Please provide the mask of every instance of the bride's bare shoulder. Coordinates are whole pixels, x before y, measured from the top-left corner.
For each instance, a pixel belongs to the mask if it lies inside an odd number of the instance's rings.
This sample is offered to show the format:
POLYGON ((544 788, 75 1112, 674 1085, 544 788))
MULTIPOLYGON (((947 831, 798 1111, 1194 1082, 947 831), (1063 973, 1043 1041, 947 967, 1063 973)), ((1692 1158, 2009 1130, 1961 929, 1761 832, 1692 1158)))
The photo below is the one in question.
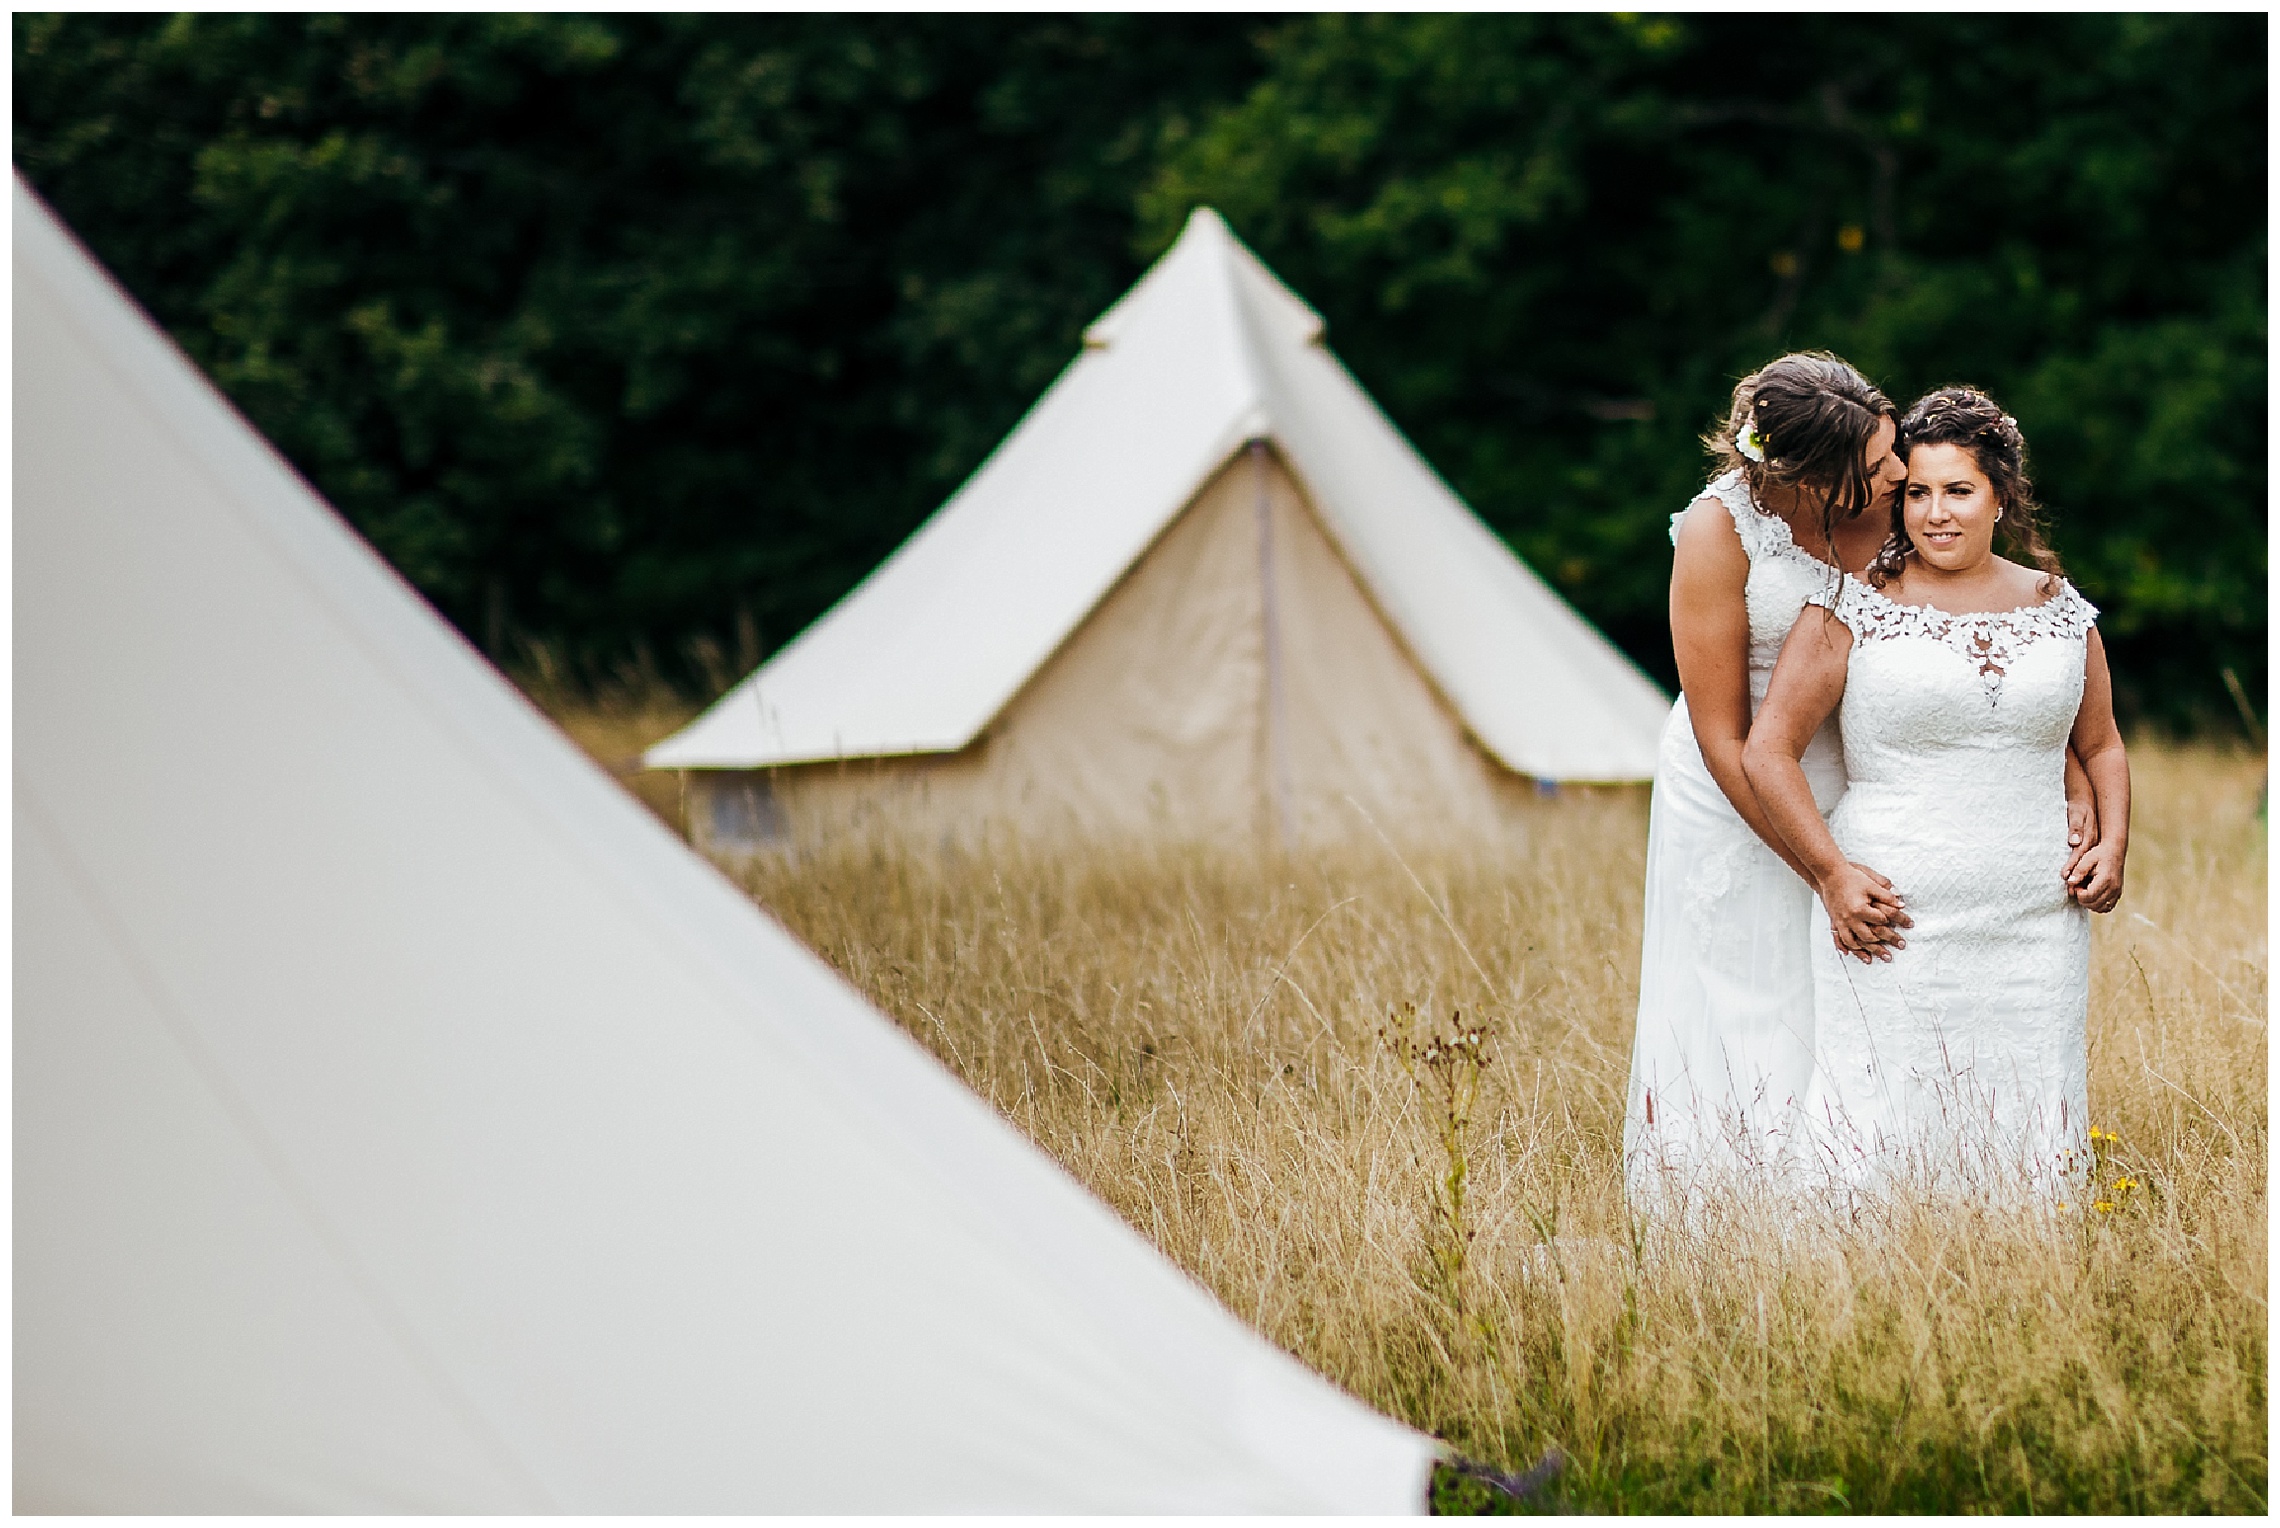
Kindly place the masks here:
POLYGON ((2021 564, 2000 556, 1997 560, 2002 571, 2005 592, 2016 606, 2031 606, 2043 603, 2058 594, 2060 583, 2039 569, 2021 564))
POLYGON ((1713 552, 1726 548, 1737 554, 1743 552, 1743 545, 1730 508, 1715 492, 1705 488, 1674 520, 1673 539, 1681 557, 1686 556, 1690 548, 1703 552, 1713 552))

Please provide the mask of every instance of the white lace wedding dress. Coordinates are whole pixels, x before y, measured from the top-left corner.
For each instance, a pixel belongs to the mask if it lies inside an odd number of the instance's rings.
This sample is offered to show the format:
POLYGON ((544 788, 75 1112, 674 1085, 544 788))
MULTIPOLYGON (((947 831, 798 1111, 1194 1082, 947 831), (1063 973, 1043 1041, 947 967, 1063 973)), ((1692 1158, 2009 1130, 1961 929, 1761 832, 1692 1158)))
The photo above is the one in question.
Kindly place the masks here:
MULTIPOLYGON (((1691 1191, 1764 1175, 1791 1150, 1814 1056, 1813 945, 1828 938, 1810 888, 1758 839, 1733 808, 1701 759, 1685 698, 1680 696, 1663 733, 1651 804, 1639 1003, 1624 1130, 1626 1179, 1635 1203, 1683 1202, 1691 1191)), ((1729 472, 1704 491, 1730 514, 1750 563, 1745 592, 1749 630, 1749 690, 1753 715, 1763 701, 1781 646, 1809 597, 1836 589, 1838 572, 1798 547, 1785 521, 1756 507, 1741 472, 1729 472)), ((1845 789, 1843 762, 1834 722, 1812 741, 1803 763, 1817 802, 1826 812, 1845 789)))
POLYGON ((2060 876, 2068 855, 2063 758, 2083 693, 2087 639, 2097 613, 2068 583, 2041 604, 2005 613, 1957 616, 1896 602, 1850 576, 1835 595, 1817 593, 1854 636, 1840 716, 1848 789, 1829 822, 1846 857, 1889 876, 1915 923, 1891 962, 1866 965, 1838 954, 1825 935, 1815 938, 1818 1059, 1806 1106, 1819 1159, 1840 1185, 1867 1187, 1897 1179, 1942 1191, 2005 1197, 2017 1190, 2057 1195, 2087 1166, 2086 1023, 2089 915, 2067 897, 2060 876))

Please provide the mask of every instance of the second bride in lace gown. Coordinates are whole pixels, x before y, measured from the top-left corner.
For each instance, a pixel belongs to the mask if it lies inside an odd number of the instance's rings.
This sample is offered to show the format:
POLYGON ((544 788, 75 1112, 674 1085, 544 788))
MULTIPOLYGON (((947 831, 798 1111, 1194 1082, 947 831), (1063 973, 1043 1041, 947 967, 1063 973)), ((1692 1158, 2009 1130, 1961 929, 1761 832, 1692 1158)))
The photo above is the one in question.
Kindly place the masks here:
MULTIPOLYGON (((1784 640, 1809 596, 1870 560, 1886 535, 1884 510, 1903 474, 1891 450, 1897 423, 1893 406, 1854 369, 1831 356, 1785 355, 1740 382, 1727 422, 1711 443, 1726 468, 1673 524, 1672 634, 1683 690, 1663 735, 1651 805, 1639 998, 1624 1131, 1626 1182, 1635 1205, 1677 1208, 1757 1175, 1783 1151, 1812 1067, 1814 994, 1811 951, 1820 934, 1802 868, 1779 847, 1742 772, 1742 746, 1784 640)), ((1805 755, 1812 792, 1826 809, 1843 793, 1843 771, 1833 725, 1819 735, 1805 755)))
POLYGON ((1816 1061, 1805 1104, 1817 1156, 1838 1183, 1856 1189, 1899 1182, 2001 1198, 2019 1190, 2054 1198, 2087 1166, 2088 914, 2118 902, 2128 841, 2129 779, 2093 609, 2063 578, 2038 533, 2017 424, 1981 393, 1947 388, 1917 403, 1901 424, 1908 475, 1892 542, 1863 580, 1850 577, 1799 618, 1748 746, 1744 764, 1769 817, 1813 877, 1836 942, 1816 950, 1816 1061), (1832 712, 1840 720, 1849 785, 1846 797, 1825 823, 1799 761, 1832 712), (2064 775, 2070 738, 2095 795, 2101 836, 2093 847, 2069 849, 2064 775), (1914 918, 1904 949, 1879 951, 1891 932, 1870 915, 1880 886, 1860 866, 1882 872, 1914 918), (2040 566, 2032 569, 1993 554, 1999 527, 2040 566))

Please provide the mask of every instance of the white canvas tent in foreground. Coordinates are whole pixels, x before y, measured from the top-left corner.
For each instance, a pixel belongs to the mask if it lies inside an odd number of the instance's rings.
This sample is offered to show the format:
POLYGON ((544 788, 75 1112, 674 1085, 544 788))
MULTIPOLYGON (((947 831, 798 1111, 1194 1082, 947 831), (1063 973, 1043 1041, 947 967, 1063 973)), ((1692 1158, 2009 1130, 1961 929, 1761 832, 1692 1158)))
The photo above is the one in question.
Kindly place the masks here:
POLYGON ((18 185, 14 196, 15 876, 13 1479, 18 1511, 1419 1510, 1432 1444, 1357 1404, 1242 1327, 585 763, 333 517, 18 185))
POLYGON ((788 813, 831 825, 878 805, 929 826, 991 820, 1084 831, 1340 836, 1361 826, 1351 798, 1380 820, 1471 831, 1493 821, 1518 778, 1607 781, 1650 777, 1669 703, 1653 684, 1518 559, 1450 492, 1323 345, 1323 322, 1202 208, 1169 253, 1087 333, 1085 350, 962 490, 850 596, 688 727, 647 753, 650 766, 697 771, 699 842, 788 813))

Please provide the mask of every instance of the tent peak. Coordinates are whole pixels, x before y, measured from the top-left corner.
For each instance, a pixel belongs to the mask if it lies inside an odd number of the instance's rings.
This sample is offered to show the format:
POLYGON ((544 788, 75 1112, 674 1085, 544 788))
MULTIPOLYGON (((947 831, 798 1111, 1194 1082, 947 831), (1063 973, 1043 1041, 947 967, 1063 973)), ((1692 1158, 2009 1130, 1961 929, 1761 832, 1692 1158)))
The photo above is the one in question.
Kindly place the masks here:
POLYGON ((1197 266, 1216 267, 1216 273, 1257 311, 1264 311, 1281 337, 1302 345, 1321 344, 1327 328, 1321 316, 1272 272, 1234 233, 1222 215, 1208 205, 1198 205, 1190 213, 1180 236, 1131 289, 1084 331, 1083 342, 1087 350, 1105 349, 1116 343, 1161 288, 1182 285, 1173 276, 1197 266))

